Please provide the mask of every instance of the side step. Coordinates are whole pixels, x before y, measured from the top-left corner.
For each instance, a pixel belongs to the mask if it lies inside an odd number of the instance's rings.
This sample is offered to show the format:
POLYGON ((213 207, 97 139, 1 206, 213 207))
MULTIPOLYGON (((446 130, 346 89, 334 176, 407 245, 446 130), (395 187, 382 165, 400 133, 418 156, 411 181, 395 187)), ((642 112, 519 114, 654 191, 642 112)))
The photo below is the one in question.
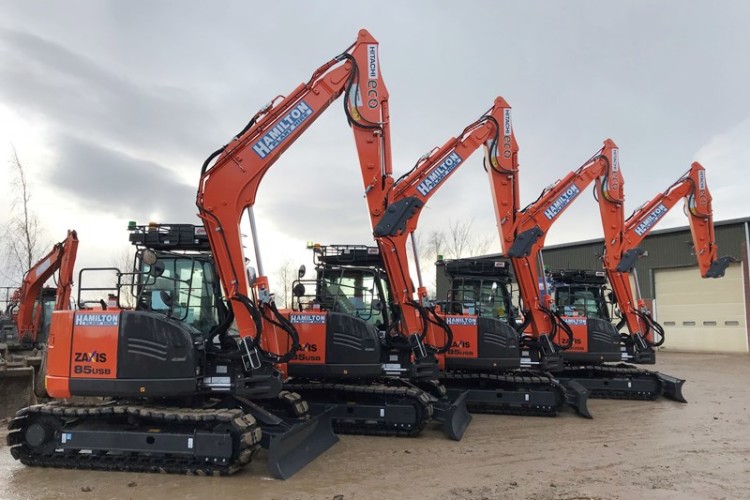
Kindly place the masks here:
POLYGON ((456 399, 466 392, 465 399, 469 411, 473 413, 482 413, 554 417, 568 404, 580 415, 586 418, 592 418, 587 406, 588 391, 580 385, 564 386, 547 374, 518 371, 501 374, 465 373, 446 372, 441 374, 441 382, 447 387, 449 398, 456 399))

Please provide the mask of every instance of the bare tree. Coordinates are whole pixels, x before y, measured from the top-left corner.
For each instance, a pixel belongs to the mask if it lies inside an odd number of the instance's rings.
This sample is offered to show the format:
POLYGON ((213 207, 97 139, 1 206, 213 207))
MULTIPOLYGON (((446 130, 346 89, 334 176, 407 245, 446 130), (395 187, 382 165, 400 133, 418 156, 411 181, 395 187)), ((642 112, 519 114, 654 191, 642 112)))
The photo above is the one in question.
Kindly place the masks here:
POLYGON ((480 234, 472 230, 473 220, 465 220, 458 219, 449 221, 446 229, 432 231, 423 245, 421 239, 417 237, 417 246, 420 250, 420 266, 428 292, 431 296, 435 296, 435 275, 434 264, 440 256, 454 259, 485 254, 489 251, 494 240, 494 234, 480 234))
POLYGON ((420 253, 423 259, 434 261, 441 255, 450 258, 458 258, 481 255, 489 251, 494 239, 494 234, 480 234, 472 230, 473 220, 449 220, 447 229, 432 231, 420 253))
MULTIPOLYGON (((135 304, 135 297, 133 294, 133 274, 127 274, 121 278, 121 282, 122 286, 120 290, 120 306, 126 308, 132 308, 135 304)), ((134 259, 133 252, 131 247, 124 247, 116 258, 113 260, 112 265, 117 268, 123 273, 132 273, 134 270, 134 259)))
POLYGON ((435 261, 438 257, 444 253, 445 245, 445 233, 442 231, 437 231, 433 230, 428 236, 426 242, 423 246, 418 244, 418 248, 422 249, 420 253, 422 259, 430 261, 435 261))
POLYGON ((275 275, 280 293, 276 293, 277 297, 281 296, 283 300, 278 302, 283 302, 283 308, 288 308, 291 306, 292 300, 291 294, 293 281, 295 280, 297 276, 296 269, 291 260, 285 260, 277 269, 275 275))
POLYGON ((3 256, 4 268, 2 272, 2 277, 10 283, 20 284, 23 274, 40 258, 40 250, 45 246, 41 241, 42 233, 38 218, 31 208, 31 192, 29 183, 23 166, 14 147, 12 146, 11 169, 13 173, 12 184, 15 196, 11 201, 10 217, 3 227, 3 256))
POLYGON ((478 234, 472 230, 474 219, 468 221, 458 219, 449 221, 447 235, 445 236, 446 248, 446 253, 452 258, 459 258, 480 255, 487 252, 491 245, 493 240, 493 235, 482 235, 478 234))

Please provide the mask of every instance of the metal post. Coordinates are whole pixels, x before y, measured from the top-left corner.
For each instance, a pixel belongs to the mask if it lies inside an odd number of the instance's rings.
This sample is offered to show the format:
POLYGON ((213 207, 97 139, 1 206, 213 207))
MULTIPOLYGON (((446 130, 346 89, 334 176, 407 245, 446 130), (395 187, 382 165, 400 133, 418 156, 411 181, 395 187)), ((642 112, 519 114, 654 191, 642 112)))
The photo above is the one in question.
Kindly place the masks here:
POLYGON ((414 260, 416 267, 418 282, 419 287, 423 287, 423 283, 422 278, 419 261, 417 250, 416 241, 415 242, 414 232, 412 232, 410 236, 411 236, 412 247, 413 251, 414 260))
POLYGON ((258 240, 256 222, 255 224, 254 210, 251 205, 247 210, 248 214, 248 218, 250 223, 251 234, 253 242, 255 257, 257 265, 257 271, 259 276, 265 276, 263 269, 262 259, 261 258, 258 240))
POLYGON ((637 269, 634 266, 632 274, 634 278, 635 290, 636 297, 635 295, 636 305, 640 301, 641 297, 641 292, 639 282, 637 269))
POLYGON ((538 257, 538 267, 539 265, 538 271, 542 280, 543 285, 544 289, 546 295, 550 295, 550 291, 548 286, 542 251, 540 250, 538 257))

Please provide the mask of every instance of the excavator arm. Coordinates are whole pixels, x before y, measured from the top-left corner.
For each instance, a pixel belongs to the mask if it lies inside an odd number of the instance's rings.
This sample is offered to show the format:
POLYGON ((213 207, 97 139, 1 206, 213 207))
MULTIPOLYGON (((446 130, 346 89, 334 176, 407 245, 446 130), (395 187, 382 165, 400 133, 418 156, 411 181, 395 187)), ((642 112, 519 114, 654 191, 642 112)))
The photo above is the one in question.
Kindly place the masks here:
MULTIPOLYGON (((619 163, 619 151, 615 143, 608 139, 600 150, 580 168, 571 172, 543 191, 537 200, 515 214, 515 221, 499 219, 503 251, 511 258, 518 281, 520 293, 527 311, 527 321, 531 327, 533 336, 548 335, 553 339, 559 326, 568 333, 568 344, 573 340, 565 322, 554 311, 552 294, 548 293, 542 298, 540 279, 544 272, 540 268, 539 257, 548 231, 558 218, 591 183, 595 182, 595 192, 599 199, 603 225, 621 228, 623 215, 623 179, 619 163)), ((502 198, 495 196, 495 202, 500 203, 502 198)))
POLYGON ((380 73, 378 43, 367 31, 361 30, 355 43, 346 50, 317 69, 307 83, 301 84, 285 97, 278 97, 258 112, 230 142, 212 154, 203 165, 196 202, 200 218, 204 221, 219 276, 242 338, 251 338, 253 347, 261 347, 262 351, 281 362, 291 359, 298 344, 293 326, 279 314, 271 298, 267 277, 263 273, 253 212, 257 192, 262 178, 280 156, 341 94, 345 94, 344 110, 353 130, 363 169, 367 171, 372 189, 382 189, 382 179, 390 173, 390 139, 388 115, 388 93, 380 73), (257 279, 248 276, 239 222, 246 211, 249 217, 259 275, 257 279), (261 333, 264 329, 277 327, 284 329, 291 340, 291 347, 279 345, 277 336, 266 336, 261 344, 261 333))
POLYGON ((45 282, 59 270, 56 293, 55 310, 66 310, 70 308, 70 297, 73 280, 73 273, 78 244, 77 231, 69 230, 66 239, 54 245, 51 251, 28 270, 24 277, 21 287, 14 293, 13 301, 18 303, 16 319, 19 338, 24 341, 36 342, 38 327, 34 314, 38 297, 45 282))
MULTIPOLYGON (((510 106, 501 96, 495 100, 493 107, 459 134, 421 158, 411 170, 394 182, 389 176, 383 184, 383 189, 372 189, 368 179, 368 170, 364 165, 362 169, 373 232, 381 253, 388 276, 394 301, 400 305, 402 313, 401 334, 407 336, 419 335, 422 339, 426 335, 429 308, 426 289, 423 285, 419 268, 416 247, 414 251, 419 285, 415 301, 415 289, 409 270, 407 251, 407 239, 416 230, 421 211, 428 200, 449 177, 481 146, 485 147, 486 163, 493 172, 503 172, 503 176, 515 176, 515 166, 517 145, 510 126, 510 106), (507 135, 503 135, 503 126, 507 126, 507 135), (416 314, 406 313, 415 310, 416 314)), ((438 351, 444 351, 447 346, 441 346, 438 351)))
POLYGON ((650 345, 660 345, 664 342, 663 331, 653 319, 644 301, 640 299, 634 300, 629 277, 635 266, 637 259, 645 253, 639 246, 643 240, 663 217, 668 212, 681 200, 685 201, 685 211, 689 219, 692 238, 701 276, 705 278, 717 278, 723 276, 728 265, 734 260, 730 257, 717 257, 718 249, 715 240, 711 202, 712 198, 707 186, 705 168, 695 161, 689 170, 665 191, 659 194, 636 210, 625 222, 619 238, 605 230, 605 253, 602 259, 619 308, 631 334, 643 336, 650 345), (651 328, 661 332, 660 339, 652 339, 651 328))

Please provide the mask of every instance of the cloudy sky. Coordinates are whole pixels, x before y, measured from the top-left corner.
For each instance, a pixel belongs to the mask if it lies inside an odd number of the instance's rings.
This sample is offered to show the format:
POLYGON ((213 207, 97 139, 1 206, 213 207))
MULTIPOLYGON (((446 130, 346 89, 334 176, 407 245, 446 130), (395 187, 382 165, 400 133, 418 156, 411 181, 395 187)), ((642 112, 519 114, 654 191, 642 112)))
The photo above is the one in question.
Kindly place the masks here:
MULTIPOLYGON (((541 189, 588 159, 609 136, 620 146, 628 213, 666 187, 698 159, 706 166, 716 220, 747 216, 748 166, 750 158, 750 3, 737 1, 520 2, 500 1, 318 2, 194 1, 0 1, 0 209, 6 218, 14 194, 7 184, 12 143, 31 180, 33 203, 49 242, 62 240, 68 227, 79 230, 79 265, 109 265, 127 246, 126 221, 196 222, 194 199, 203 158, 230 139, 262 105, 307 80, 314 69, 352 44, 360 28, 367 28, 380 42, 381 70, 389 88, 395 174, 409 170, 419 156, 457 134, 502 95, 513 107, 514 131, 519 142, 523 204, 536 198, 541 189)), ((338 102, 299 139, 270 171, 260 189, 256 207, 266 272, 270 275, 284 260, 303 261, 305 241, 369 243, 371 234, 352 135, 338 102)), ((472 220, 477 234, 495 234, 495 223, 479 152, 431 200, 421 219, 422 234, 445 225, 449 219, 472 220)), ((567 212, 546 239, 549 244, 599 237, 600 229, 593 198, 586 196, 567 212)), ((660 229, 687 223, 679 206, 661 223, 660 229)))

